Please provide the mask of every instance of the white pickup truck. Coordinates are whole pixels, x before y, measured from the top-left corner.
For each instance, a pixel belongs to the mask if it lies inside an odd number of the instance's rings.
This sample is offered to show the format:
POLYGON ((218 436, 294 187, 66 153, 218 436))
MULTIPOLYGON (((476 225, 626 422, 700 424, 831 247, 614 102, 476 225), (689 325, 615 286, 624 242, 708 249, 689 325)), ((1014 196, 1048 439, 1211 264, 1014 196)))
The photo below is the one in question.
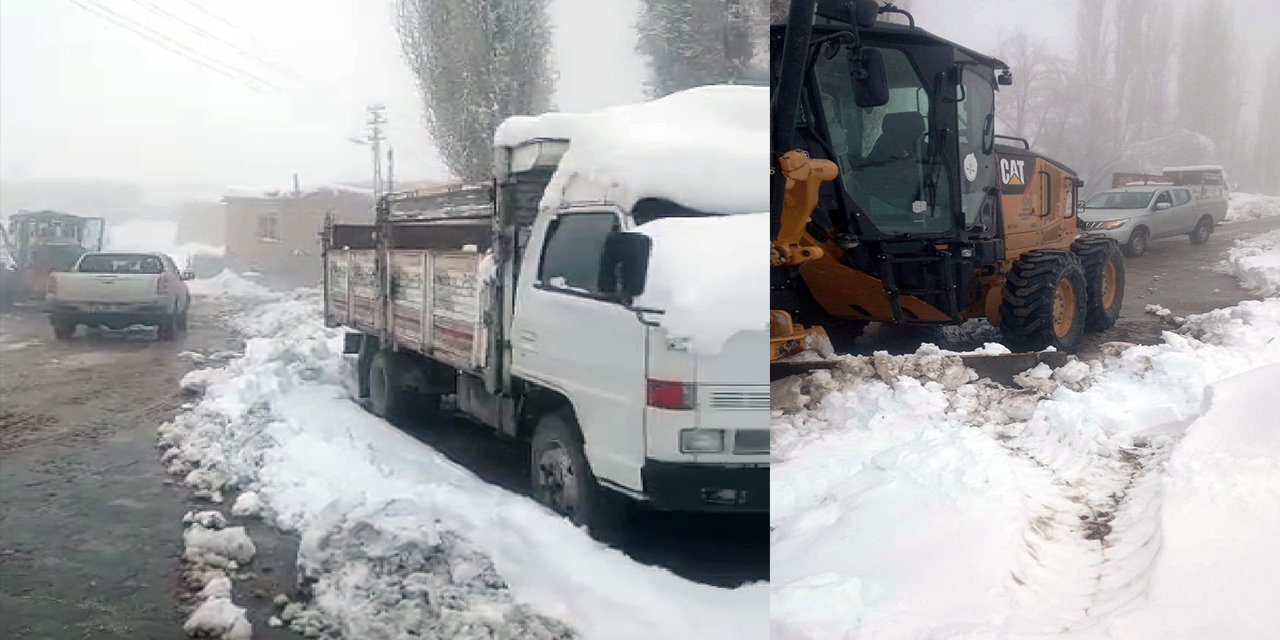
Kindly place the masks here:
POLYGON ((53 273, 47 281, 46 306, 57 340, 71 339, 78 325, 101 326, 120 329, 135 325, 157 326, 160 340, 172 340, 177 332, 186 328, 190 297, 185 281, 192 278, 192 274, 180 271, 169 256, 158 253, 115 253, 97 252, 84 254, 69 271, 53 273))
POLYGON ((769 416, 767 259, 767 87, 702 87, 643 104, 614 107, 597 114, 560 114, 510 119, 496 132, 494 183, 384 196, 374 225, 330 225, 325 242, 327 325, 346 327, 359 391, 377 415, 423 412, 426 399, 452 393, 460 413, 530 446, 530 491, 538 501, 592 530, 623 525, 627 499, 667 511, 768 512, 769 416))

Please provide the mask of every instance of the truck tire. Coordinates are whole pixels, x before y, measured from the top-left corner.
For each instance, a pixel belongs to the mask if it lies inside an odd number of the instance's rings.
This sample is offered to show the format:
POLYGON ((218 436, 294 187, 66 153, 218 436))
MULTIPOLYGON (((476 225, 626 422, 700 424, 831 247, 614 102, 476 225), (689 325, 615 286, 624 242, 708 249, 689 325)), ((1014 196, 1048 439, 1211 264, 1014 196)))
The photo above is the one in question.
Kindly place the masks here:
POLYGON ((401 384, 399 360, 394 354, 380 349, 371 359, 368 374, 369 408, 374 415, 392 421, 405 418, 410 402, 410 398, 401 384))
POLYGON ((188 327, 188 319, 187 310, 184 309, 175 316, 175 327, 177 331, 186 332, 188 327))
POLYGON ((77 325, 74 319, 56 316, 51 318, 51 322, 56 340, 63 341, 71 339, 74 335, 77 325))
POLYGON ((1149 231, 1144 227, 1139 227, 1132 232, 1129 240, 1124 246, 1124 255, 1131 257, 1138 257, 1143 255, 1148 251, 1150 236, 1149 231))
POLYGON ((1084 237, 1073 243, 1071 249, 1080 261, 1084 272, 1087 292, 1087 309, 1085 330, 1093 332, 1106 330, 1114 326, 1121 312, 1125 282, 1125 270, 1122 252, 1117 242, 1112 239, 1103 237, 1084 237))
POLYGON ((535 428, 531 445, 530 473, 533 496, 537 501, 580 526, 585 526, 600 539, 618 535, 626 522, 627 506, 624 497, 600 486, 593 474, 586 458, 583 440, 572 416, 566 412, 549 412, 541 417, 535 428))
POLYGON ((1203 216, 1199 221, 1194 229, 1189 236, 1192 244, 1198 245, 1202 245, 1206 243, 1214 229, 1214 224, 1213 219, 1209 216, 1203 216))
POLYGON ((1087 312, 1087 286, 1083 269, 1078 258, 1070 252, 1057 250, 1032 250, 1021 255, 1013 264, 1003 289, 1003 299, 1000 309, 1001 327, 1007 342, 1016 350, 1040 351, 1048 347, 1069 352, 1074 350, 1084 331, 1087 312))

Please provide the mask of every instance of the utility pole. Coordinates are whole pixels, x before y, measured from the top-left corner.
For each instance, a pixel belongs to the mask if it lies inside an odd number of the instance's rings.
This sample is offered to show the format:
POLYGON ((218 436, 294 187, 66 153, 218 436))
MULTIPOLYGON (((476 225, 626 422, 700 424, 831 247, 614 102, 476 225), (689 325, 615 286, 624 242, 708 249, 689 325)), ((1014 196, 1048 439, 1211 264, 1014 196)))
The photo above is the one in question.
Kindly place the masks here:
POLYGON ((368 117, 367 124, 369 128, 368 140, 372 148, 373 164, 373 187, 375 196, 381 196, 384 192, 382 188, 382 172, 381 143, 383 139, 382 126, 387 122, 384 112, 384 107, 381 103, 367 106, 368 117))
POLYGON ((386 191, 388 193, 393 192, 395 188, 395 175, 394 152, 394 148, 388 148, 387 155, 387 168, 386 191))

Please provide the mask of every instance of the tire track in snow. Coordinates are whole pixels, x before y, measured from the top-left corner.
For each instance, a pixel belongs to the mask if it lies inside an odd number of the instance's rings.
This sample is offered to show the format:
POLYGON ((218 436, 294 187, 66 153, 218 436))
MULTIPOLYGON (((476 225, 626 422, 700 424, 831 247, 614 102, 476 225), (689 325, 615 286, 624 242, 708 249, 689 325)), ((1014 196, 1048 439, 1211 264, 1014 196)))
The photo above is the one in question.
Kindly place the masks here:
POLYGON ((1057 633, 1087 628, 1102 616, 1124 608, 1147 592, 1161 540, 1160 515, 1162 469, 1175 443, 1168 441, 1155 445, 1141 438, 1130 441, 1107 437, 1100 429, 1089 435, 1107 438, 1102 442, 1086 438, 1083 442, 1091 447, 1083 451, 1071 447, 1082 441, 1072 438, 1058 439, 1054 433, 1029 433, 1025 425, 1012 425, 1000 441, 1014 455, 1031 463, 1032 467, 1023 477, 1023 495, 1031 513, 1023 538, 1024 542, 1006 590, 1017 617, 1010 623, 1022 632, 1057 633))

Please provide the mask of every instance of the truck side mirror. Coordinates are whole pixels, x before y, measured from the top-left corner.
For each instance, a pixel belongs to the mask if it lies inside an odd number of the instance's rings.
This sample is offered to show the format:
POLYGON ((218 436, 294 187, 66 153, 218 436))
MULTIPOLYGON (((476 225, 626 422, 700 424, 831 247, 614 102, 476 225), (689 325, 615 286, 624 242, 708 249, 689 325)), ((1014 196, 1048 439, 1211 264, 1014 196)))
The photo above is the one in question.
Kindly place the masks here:
POLYGON ((614 231, 606 239, 601 266, 599 288, 602 293, 634 298, 644 292, 652 246, 651 237, 640 233, 614 231))
POLYGON ((195 276, 194 272, 188 270, 186 271, 181 271, 180 276, 181 280, 185 281, 194 280, 195 276))
POLYGON ((886 105, 889 100, 889 92, 887 84, 887 76, 883 56, 880 49, 864 46, 851 49, 849 56, 849 65, 854 88, 855 102, 859 108, 873 108, 886 105))

